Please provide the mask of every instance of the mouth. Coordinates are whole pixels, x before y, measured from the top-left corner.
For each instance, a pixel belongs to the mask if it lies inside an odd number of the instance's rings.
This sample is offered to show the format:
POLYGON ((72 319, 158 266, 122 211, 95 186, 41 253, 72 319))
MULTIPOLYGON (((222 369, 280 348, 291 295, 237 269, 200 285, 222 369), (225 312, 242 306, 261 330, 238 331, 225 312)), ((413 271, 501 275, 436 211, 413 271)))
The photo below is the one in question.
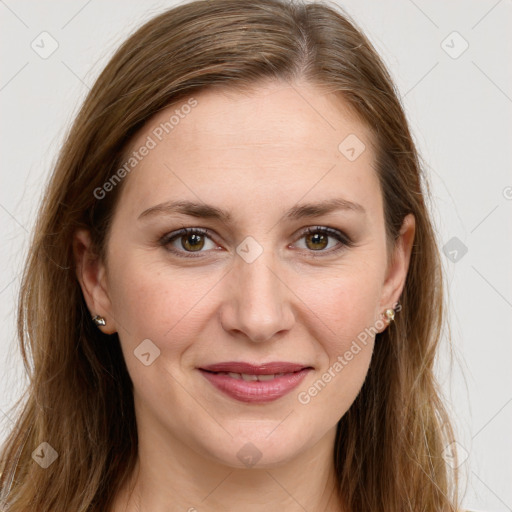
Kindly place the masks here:
POLYGON ((276 400, 287 394, 297 386, 313 368, 308 365, 284 362, 274 362, 258 365, 242 362, 224 362, 197 368, 205 378, 219 391, 232 398, 245 403, 262 403, 276 400))

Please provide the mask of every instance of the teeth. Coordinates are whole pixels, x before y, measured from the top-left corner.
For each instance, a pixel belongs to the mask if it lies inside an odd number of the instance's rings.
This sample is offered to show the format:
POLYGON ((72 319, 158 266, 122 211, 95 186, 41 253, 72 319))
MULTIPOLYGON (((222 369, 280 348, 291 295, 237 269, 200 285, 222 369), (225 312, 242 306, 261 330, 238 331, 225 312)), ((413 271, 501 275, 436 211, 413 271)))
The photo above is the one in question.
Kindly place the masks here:
POLYGON ((258 380, 261 381, 269 381, 275 378, 275 375, 271 374, 269 375, 258 375, 258 380))
POLYGON ((283 376, 286 373, 270 374, 261 375, 247 374, 243 374, 232 372, 218 372, 219 375, 227 375, 232 378, 239 380, 243 380, 248 382, 251 381, 269 381, 274 379, 274 378, 283 376))
POLYGON ((241 375, 242 379, 245 381, 254 381, 258 380, 258 377, 256 375, 242 374, 241 375))

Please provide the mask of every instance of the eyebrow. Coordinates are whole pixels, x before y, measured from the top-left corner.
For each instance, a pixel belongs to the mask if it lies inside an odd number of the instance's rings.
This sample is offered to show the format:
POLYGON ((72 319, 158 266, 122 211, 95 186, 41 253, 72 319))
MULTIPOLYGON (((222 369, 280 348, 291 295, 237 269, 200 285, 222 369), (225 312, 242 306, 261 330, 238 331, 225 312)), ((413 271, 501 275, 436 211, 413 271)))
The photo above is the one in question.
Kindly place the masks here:
MULTIPOLYGON (((215 206, 204 203, 197 203, 186 200, 180 201, 170 201, 158 204, 145 210, 139 215, 138 220, 149 218, 161 214, 182 214, 194 217, 201 218, 216 219, 228 224, 232 219, 232 215, 227 211, 221 209, 215 206)), ((304 218, 317 217, 336 211, 349 211, 363 214, 367 213, 362 205, 342 198, 334 198, 316 203, 308 203, 294 206, 284 213, 284 218, 290 220, 296 220, 304 218)))

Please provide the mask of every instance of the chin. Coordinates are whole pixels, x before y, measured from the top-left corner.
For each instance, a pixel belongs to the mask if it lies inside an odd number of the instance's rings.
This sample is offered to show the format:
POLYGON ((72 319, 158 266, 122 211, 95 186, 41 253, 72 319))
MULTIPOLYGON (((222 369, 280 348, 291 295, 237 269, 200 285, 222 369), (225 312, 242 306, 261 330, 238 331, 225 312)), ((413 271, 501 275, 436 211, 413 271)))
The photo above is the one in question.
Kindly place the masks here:
MULTIPOLYGON (((245 430, 243 424, 239 426, 236 434, 231 430, 227 429, 234 436, 226 443, 203 447, 209 452, 209 457, 224 465, 235 468, 256 469, 268 469, 285 465, 310 447, 314 445, 317 440, 308 429, 309 425, 304 425, 304 429, 297 425, 293 429, 289 423, 285 428, 287 419, 281 423, 274 421, 254 421, 245 430)), ((319 438, 323 433, 318 433, 319 438)), ((247 422, 243 423, 247 427, 247 422)))

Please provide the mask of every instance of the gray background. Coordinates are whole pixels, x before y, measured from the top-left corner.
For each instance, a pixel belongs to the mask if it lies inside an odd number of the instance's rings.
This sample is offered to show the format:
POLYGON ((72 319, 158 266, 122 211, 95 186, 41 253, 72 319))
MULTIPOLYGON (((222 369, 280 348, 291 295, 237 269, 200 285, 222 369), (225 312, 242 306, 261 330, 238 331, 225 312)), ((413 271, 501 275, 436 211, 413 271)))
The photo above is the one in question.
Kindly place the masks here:
MULTIPOLYGON (((512 511, 511 429, 512 423, 511 349, 512 275, 511 269, 512 157, 512 64, 512 0, 451 1, 401 0, 352 1, 339 2, 364 30, 385 59, 398 86, 429 175, 434 198, 433 211, 441 246, 448 244, 443 259, 449 296, 449 312, 456 358, 450 367, 445 344, 440 358, 439 375, 449 405, 455 416, 459 442, 468 457, 460 466, 467 479, 465 506, 476 510, 512 511)), ((49 174, 65 132, 91 84, 118 45, 139 25, 177 2, 104 0, 72 1, 0 0, 0 104, 1 108, 0 265, 0 424, 2 439, 11 425, 9 409, 24 386, 23 368, 15 340, 15 307, 19 276, 42 187, 49 174), (55 52, 43 59, 31 46, 47 53, 53 44, 59 44, 55 52)))

